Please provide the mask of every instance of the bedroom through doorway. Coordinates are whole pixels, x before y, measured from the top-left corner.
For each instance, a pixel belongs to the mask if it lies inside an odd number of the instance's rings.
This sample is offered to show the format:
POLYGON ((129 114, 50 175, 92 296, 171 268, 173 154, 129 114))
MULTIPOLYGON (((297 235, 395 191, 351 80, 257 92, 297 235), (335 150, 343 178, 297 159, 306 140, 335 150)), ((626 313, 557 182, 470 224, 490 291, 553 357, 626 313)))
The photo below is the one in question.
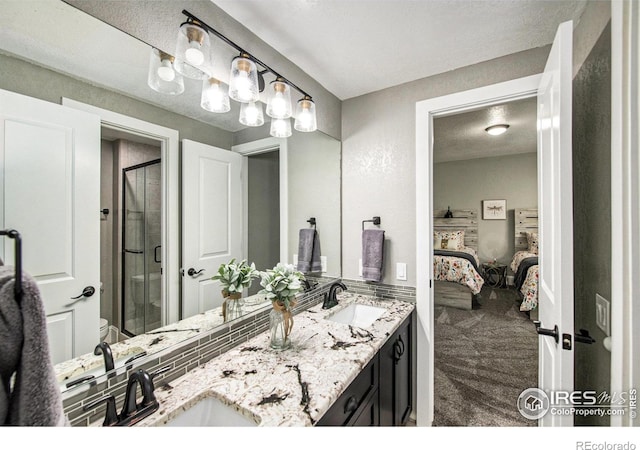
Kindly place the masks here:
POLYGON ((537 317, 537 208, 538 204, 536 100, 535 96, 434 119, 433 170, 434 287, 434 426, 536 426, 537 422, 524 418, 516 408, 518 397, 523 390, 538 386, 538 337, 533 322, 537 317), (496 125, 505 125, 500 131, 496 125))

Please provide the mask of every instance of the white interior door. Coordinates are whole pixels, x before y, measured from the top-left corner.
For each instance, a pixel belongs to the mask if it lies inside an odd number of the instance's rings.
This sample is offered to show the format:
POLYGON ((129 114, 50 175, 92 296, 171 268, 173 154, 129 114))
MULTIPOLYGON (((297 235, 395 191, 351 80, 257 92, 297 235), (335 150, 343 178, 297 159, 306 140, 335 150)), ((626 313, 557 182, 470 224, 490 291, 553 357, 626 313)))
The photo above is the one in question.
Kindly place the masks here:
POLYGON ((239 261, 243 258, 242 249, 243 198, 242 191, 242 156, 234 152, 187 140, 182 140, 183 256, 183 282, 182 317, 188 317, 222 305, 221 288, 219 282, 211 280, 221 264, 229 262, 233 258, 239 261))
MULTIPOLYGON (((6 91, 0 91, 0 196, 3 200, 0 210, 0 227, 16 229, 21 234, 23 242, 23 269, 37 281, 46 312, 49 341, 53 362, 57 363, 92 351, 99 341, 100 281, 99 259, 100 139, 100 121, 98 116, 6 91), (91 296, 80 296, 85 287, 93 287, 97 293, 91 296)), ((3 238, 0 243, 4 260, 10 265, 14 258, 12 241, 3 238)))
MULTIPOLYGON (((573 25, 571 21, 559 26, 538 90, 538 181, 539 213, 539 316, 541 328, 552 329, 557 326, 559 335, 557 340, 553 336, 539 335, 539 388, 548 393, 561 390, 572 391, 574 375, 573 347, 574 323, 573 231, 572 158, 572 35, 573 25)), ((541 426, 573 426, 573 416, 547 414, 539 420, 541 426)))

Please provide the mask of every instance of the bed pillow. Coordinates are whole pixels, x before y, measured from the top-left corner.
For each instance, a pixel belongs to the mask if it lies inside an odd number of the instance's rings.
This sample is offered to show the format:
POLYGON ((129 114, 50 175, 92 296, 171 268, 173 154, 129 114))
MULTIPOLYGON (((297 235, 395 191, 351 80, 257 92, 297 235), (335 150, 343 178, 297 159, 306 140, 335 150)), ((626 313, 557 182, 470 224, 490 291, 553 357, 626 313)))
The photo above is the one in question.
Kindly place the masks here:
POLYGON ((538 254, 538 233, 536 232, 526 232, 527 241, 528 245, 528 251, 532 253, 538 254))
POLYGON ((434 231, 434 249, 453 250, 460 250, 464 248, 464 230, 457 230, 455 231, 434 231))

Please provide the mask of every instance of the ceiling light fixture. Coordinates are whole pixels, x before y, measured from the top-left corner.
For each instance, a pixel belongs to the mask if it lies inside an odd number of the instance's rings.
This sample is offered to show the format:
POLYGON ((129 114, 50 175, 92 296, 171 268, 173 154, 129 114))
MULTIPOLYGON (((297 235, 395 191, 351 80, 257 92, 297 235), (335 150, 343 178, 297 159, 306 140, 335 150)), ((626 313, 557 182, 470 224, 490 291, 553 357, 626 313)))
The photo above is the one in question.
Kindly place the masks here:
POLYGON ((495 136, 500 135, 506 132, 509 127, 509 125, 505 124, 499 124, 491 126, 484 128, 486 132, 491 135, 495 136))
POLYGON ((275 79, 270 83, 267 102, 267 114, 272 118, 271 135, 278 137, 287 137, 291 135, 291 121, 292 113, 291 92, 293 88, 303 96, 297 103, 294 128, 302 132, 317 131, 316 110, 311 96, 279 73, 198 18, 185 10, 181 12, 188 18, 181 24, 176 45, 175 57, 153 48, 149 73, 149 86, 156 91, 171 94, 178 94, 184 91, 183 75, 190 78, 203 80, 202 87, 201 106, 206 110, 218 113, 230 111, 229 98, 241 103, 239 122, 247 126, 260 126, 264 124, 264 118, 260 96, 265 87, 264 74, 271 73, 275 79), (240 55, 232 59, 228 90, 223 96, 224 83, 212 76, 210 33, 238 51, 240 55))
POLYGON ((173 95, 181 94, 184 90, 184 83, 182 75, 178 73, 174 70, 174 57, 155 48, 151 48, 148 78, 148 85, 154 90, 161 93, 173 95))

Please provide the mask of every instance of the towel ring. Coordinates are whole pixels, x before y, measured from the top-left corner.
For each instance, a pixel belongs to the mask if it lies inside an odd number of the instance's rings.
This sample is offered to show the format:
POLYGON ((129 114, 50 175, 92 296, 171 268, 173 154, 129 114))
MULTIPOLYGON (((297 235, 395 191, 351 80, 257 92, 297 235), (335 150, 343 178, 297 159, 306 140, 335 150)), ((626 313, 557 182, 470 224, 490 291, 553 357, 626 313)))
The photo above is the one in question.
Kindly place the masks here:
POLYGON ((314 227, 314 229, 317 229, 316 223, 316 219, 315 217, 312 217, 306 221, 311 224, 309 225, 314 227))
POLYGON ((381 221, 379 216, 374 216, 373 219, 369 220, 363 220, 362 223, 362 231, 364 231, 364 226, 365 222, 371 222, 375 225, 380 225, 381 221))

